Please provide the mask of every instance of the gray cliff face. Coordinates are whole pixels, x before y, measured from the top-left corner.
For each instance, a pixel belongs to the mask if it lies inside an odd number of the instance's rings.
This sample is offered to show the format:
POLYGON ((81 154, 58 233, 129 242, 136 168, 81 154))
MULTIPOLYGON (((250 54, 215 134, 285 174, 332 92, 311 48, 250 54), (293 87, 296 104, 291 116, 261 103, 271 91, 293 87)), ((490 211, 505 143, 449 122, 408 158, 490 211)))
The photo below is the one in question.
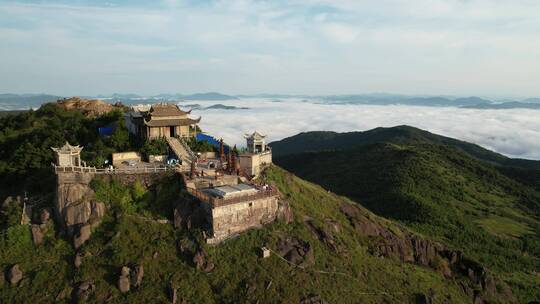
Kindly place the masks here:
MULTIPOLYGON (((94 192, 90 186, 91 181, 96 177, 96 173, 86 172, 57 172, 57 178, 55 208, 55 217, 61 228, 68 236, 73 237, 73 243, 75 248, 79 248, 90 236, 92 228, 96 227, 100 222, 106 212, 106 207, 104 203, 96 200, 94 192)), ((107 180, 113 179, 125 185, 130 185, 137 181, 146 187, 152 185, 163 177, 165 173, 126 174, 101 175, 100 178, 107 180)))
POLYGON ((89 238, 90 228, 98 225, 101 219, 105 215, 106 209, 104 203, 95 201, 94 193, 90 186, 90 182, 95 177, 93 173, 65 172, 67 173, 57 173, 57 188, 55 206, 55 213, 57 221, 65 232, 69 235, 74 237, 74 245, 77 249, 89 238))

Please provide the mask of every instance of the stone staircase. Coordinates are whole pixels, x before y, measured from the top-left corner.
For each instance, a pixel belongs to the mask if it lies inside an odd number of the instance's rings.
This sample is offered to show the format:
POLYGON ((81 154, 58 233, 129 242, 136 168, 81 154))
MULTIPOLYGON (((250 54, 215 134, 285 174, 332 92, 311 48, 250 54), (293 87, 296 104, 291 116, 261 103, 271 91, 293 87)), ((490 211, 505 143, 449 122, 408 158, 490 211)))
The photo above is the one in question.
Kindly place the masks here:
POLYGON ((184 140, 174 137, 167 137, 166 139, 168 144, 171 149, 183 163, 184 164, 190 165, 193 160, 196 159, 196 154, 192 151, 184 140))

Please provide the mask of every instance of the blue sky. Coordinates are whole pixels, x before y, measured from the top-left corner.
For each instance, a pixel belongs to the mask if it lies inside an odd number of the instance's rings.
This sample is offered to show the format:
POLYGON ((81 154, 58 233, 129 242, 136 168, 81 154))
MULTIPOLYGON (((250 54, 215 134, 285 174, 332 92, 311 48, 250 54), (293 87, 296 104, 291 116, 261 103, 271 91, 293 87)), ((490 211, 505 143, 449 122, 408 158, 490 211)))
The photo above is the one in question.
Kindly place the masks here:
POLYGON ((43 92, 67 95, 85 95, 134 92, 141 94, 217 91, 233 94, 248 93, 333 94, 385 92, 409 94, 507 96, 540 96, 540 60, 540 0, 503 1, 499 0, 383 0, 373 1, 355 0, 255 1, 243 0, 209 1, 0 1, 0 92, 43 92))

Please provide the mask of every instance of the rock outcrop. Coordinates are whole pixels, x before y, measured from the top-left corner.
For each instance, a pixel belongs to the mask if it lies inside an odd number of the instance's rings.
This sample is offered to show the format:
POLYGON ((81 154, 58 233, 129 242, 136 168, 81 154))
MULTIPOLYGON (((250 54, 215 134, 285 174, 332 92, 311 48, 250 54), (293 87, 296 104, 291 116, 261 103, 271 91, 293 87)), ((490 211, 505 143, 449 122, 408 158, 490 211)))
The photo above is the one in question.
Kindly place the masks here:
POLYGON ((45 208, 41 210, 39 214, 39 223, 42 224, 47 224, 50 218, 50 213, 49 209, 45 208))
POLYGON ((44 236, 44 232, 40 226, 41 225, 33 224, 30 226, 32 237, 33 242, 35 245, 39 245, 43 242, 44 236))
POLYGON ((75 268, 79 268, 82 264, 82 255, 79 253, 77 253, 74 258, 74 261, 73 261, 75 268))
POLYGON ((280 200, 278 203, 277 219, 280 220, 284 221, 286 223, 292 223, 294 220, 294 215, 291 208, 289 203, 285 200, 280 200))
MULTIPOLYGON (((91 229, 99 224, 106 211, 105 204, 95 200, 94 193, 89 184, 94 177, 94 173, 65 172, 57 173, 57 193, 55 207, 55 213, 59 224, 63 231, 73 238, 73 244, 76 249, 80 248, 90 237, 91 229)), ((47 216, 43 214, 44 219, 47 216)))
POLYGON ((144 270, 143 266, 139 264, 140 265, 135 265, 131 268, 127 266, 122 266, 117 282, 117 287, 121 293, 125 293, 129 292, 133 288, 141 287, 142 282, 144 274, 144 270))
POLYGON ((43 241, 48 229, 48 224, 50 216, 48 209, 44 209, 40 210, 39 215, 36 219, 34 223, 30 224, 30 229, 33 243, 37 246, 41 244, 43 241))
POLYGON ((200 249, 200 250, 196 252, 193 258, 193 262, 198 270, 205 272, 210 272, 214 269, 215 265, 209 260, 208 255, 204 250, 200 249))
POLYGON ((87 301, 91 295, 95 290, 95 286, 93 280, 88 280, 82 282, 78 284, 77 288, 73 290, 72 295, 72 301, 75 303, 79 303, 83 301, 87 301))
POLYGON ((143 279, 144 274, 144 270, 143 265, 135 265, 133 271, 132 270, 131 275, 130 282, 132 287, 140 287, 141 284, 143 279))
POLYGON ((195 204, 195 203, 191 201, 187 201, 179 201, 173 211, 174 227, 178 229, 190 229, 193 227, 200 227, 205 222, 203 217, 203 223, 200 223, 200 219, 197 217, 198 213, 198 209, 202 209, 199 204, 195 204))
POLYGON ((290 237, 288 238, 282 239, 278 242, 277 247, 278 254, 294 265, 302 267, 306 267, 312 265, 315 261, 313 249, 309 242, 290 237))
POLYGON ((113 105, 101 100, 97 99, 85 99, 78 97, 72 97, 68 98, 65 98, 57 101, 56 105, 61 108, 71 111, 78 111, 87 117, 94 117, 102 115, 116 109, 123 109, 123 106, 121 104, 117 104, 113 105))
POLYGON ((306 224, 311 233, 317 238, 323 242, 333 251, 337 253, 344 254, 346 253, 346 249, 342 246, 339 246, 334 237, 334 232, 338 232, 340 228, 338 224, 329 220, 326 221, 327 227, 318 228, 311 220, 306 220, 306 224))
POLYGON ((307 297, 302 299, 300 302, 300 304, 326 304, 329 302, 324 301, 320 295, 311 295, 307 297))
POLYGON ((495 280, 488 270, 477 262, 464 256, 461 252, 448 249, 438 243, 423 238, 397 226, 391 226, 382 220, 377 218, 362 208, 345 202, 341 207, 341 211, 348 219, 350 223, 360 235, 370 238, 369 252, 376 256, 398 259, 403 262, 407 262, 431 268, 448 278, 465 279, 461 281, 462 290, 475 302, 487 298, 497 298, 509 303, 516 302, 509 287, 503 282, 495 280))
POLYGON ((90 225, 86 224, 88 225, 81 225, 77 227, 77 231, 73 237, 73 245, 75 249, 79 249, 86 241, 90 239, 91 233, 91 229, 90 225))
POLYGON ((121 293, 125 293, 129 291, 130 289, 130 270, 128 267, 124 266, 125 267, 122 267, 120 275, 118 279, 118 289, 119 289, 121 293))
POLYGON ((23 278, 23 273, 21 270, 19 265, 17 264, 15 264, 9 269, 6 275, 7 281, 13 286, 18 284, 23 278))

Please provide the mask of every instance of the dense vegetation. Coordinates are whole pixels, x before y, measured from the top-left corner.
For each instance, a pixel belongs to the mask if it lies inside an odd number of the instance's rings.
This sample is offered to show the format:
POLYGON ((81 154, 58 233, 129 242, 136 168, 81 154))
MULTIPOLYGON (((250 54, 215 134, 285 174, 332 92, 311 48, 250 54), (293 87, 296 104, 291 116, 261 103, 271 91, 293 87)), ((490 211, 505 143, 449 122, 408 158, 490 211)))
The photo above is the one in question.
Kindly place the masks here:
POLYGON ((50 147, 61 147, 67 142, 73 145, 80 145, 84 146, 81 157, 90 166, 103 167, 106 160, 110 160, 112 153, 137 150, 146 155, 162 155, 168 153, 168 147, 165 140, 159 140, 145 141, 130 137, 125 126, 124 114, 119 110, 115 110, 95 118, 88 117, 79 111, 62 109, 53 102, 42 106, 36 111, 30 110, 11 115, 0 117, 0 197, 21 193, 27 190, 31 195, 50 192, 54 176, 50 164, 54 162, 54 153, 50 147), (114 132, 107 136, 99 136, 98 128, 106 126, 114 126, 114 132))
POLYGON ((1 195, 17 193, 24 189, 31 193, 50 192, 51 182, 53 175, 50 164, 54 162, 54 154, 50 147, 60 147, 67 141, 73 145, 85 145, 81 157, 86 160, 88 165, 102 165, 112 152, 128 150, 132 144, 124 126, 124 120, 120 111, 114 111, 95 119, 86 118, 82 113, 75 111, 65 111, 53 103, 44 105, 36 111, 31 110, 14 115, 10 115, 0 118, 0 175, 1 195), (98 128, 116 123, 117 127, 112 136, 102 137, 98 135, 98 128))
POLYGON ((156 139, 145 141, 140 151, 142 153, 147 157, 151 155, 167 155, 168 151, 168 146, 167 141, 163 138, 158 138, 160 139, 156 139))
MULTIPOLYGON (((276 163, 306 179, 317 183, 333 192, 347 196, 380 215, 397 220, 417 231, 437 239, 474 257, 495 271, 510 284, 523 301, 540 298, 538 270, 540 270, 540 192, 516 179, 510 178, 510 171, 517 175, 525 169, 493 166, 470 155, 464 149, 437 141, 417 140, 402 140, 398 143, 380 143, 357 145, 351 143, 352 148, 338 151, 310 152, 285 156, 275 159, 276 163), (504 175, 500 170, 508 170, 504 175)), ((325 150, 324 137, 318 150, 325 150)), ((278 150, 281 144, 275 144, 274 151, 278 150)), ((294 144, 292 138, 285 141, 294 144)))
POLYGON ((197 139, 193 137, 189 139, 188 138, 187 143, 188 145, 193 152, 217 152, 217 147, 214 146, 207 141, 201 140, 197 140, 197 139))

